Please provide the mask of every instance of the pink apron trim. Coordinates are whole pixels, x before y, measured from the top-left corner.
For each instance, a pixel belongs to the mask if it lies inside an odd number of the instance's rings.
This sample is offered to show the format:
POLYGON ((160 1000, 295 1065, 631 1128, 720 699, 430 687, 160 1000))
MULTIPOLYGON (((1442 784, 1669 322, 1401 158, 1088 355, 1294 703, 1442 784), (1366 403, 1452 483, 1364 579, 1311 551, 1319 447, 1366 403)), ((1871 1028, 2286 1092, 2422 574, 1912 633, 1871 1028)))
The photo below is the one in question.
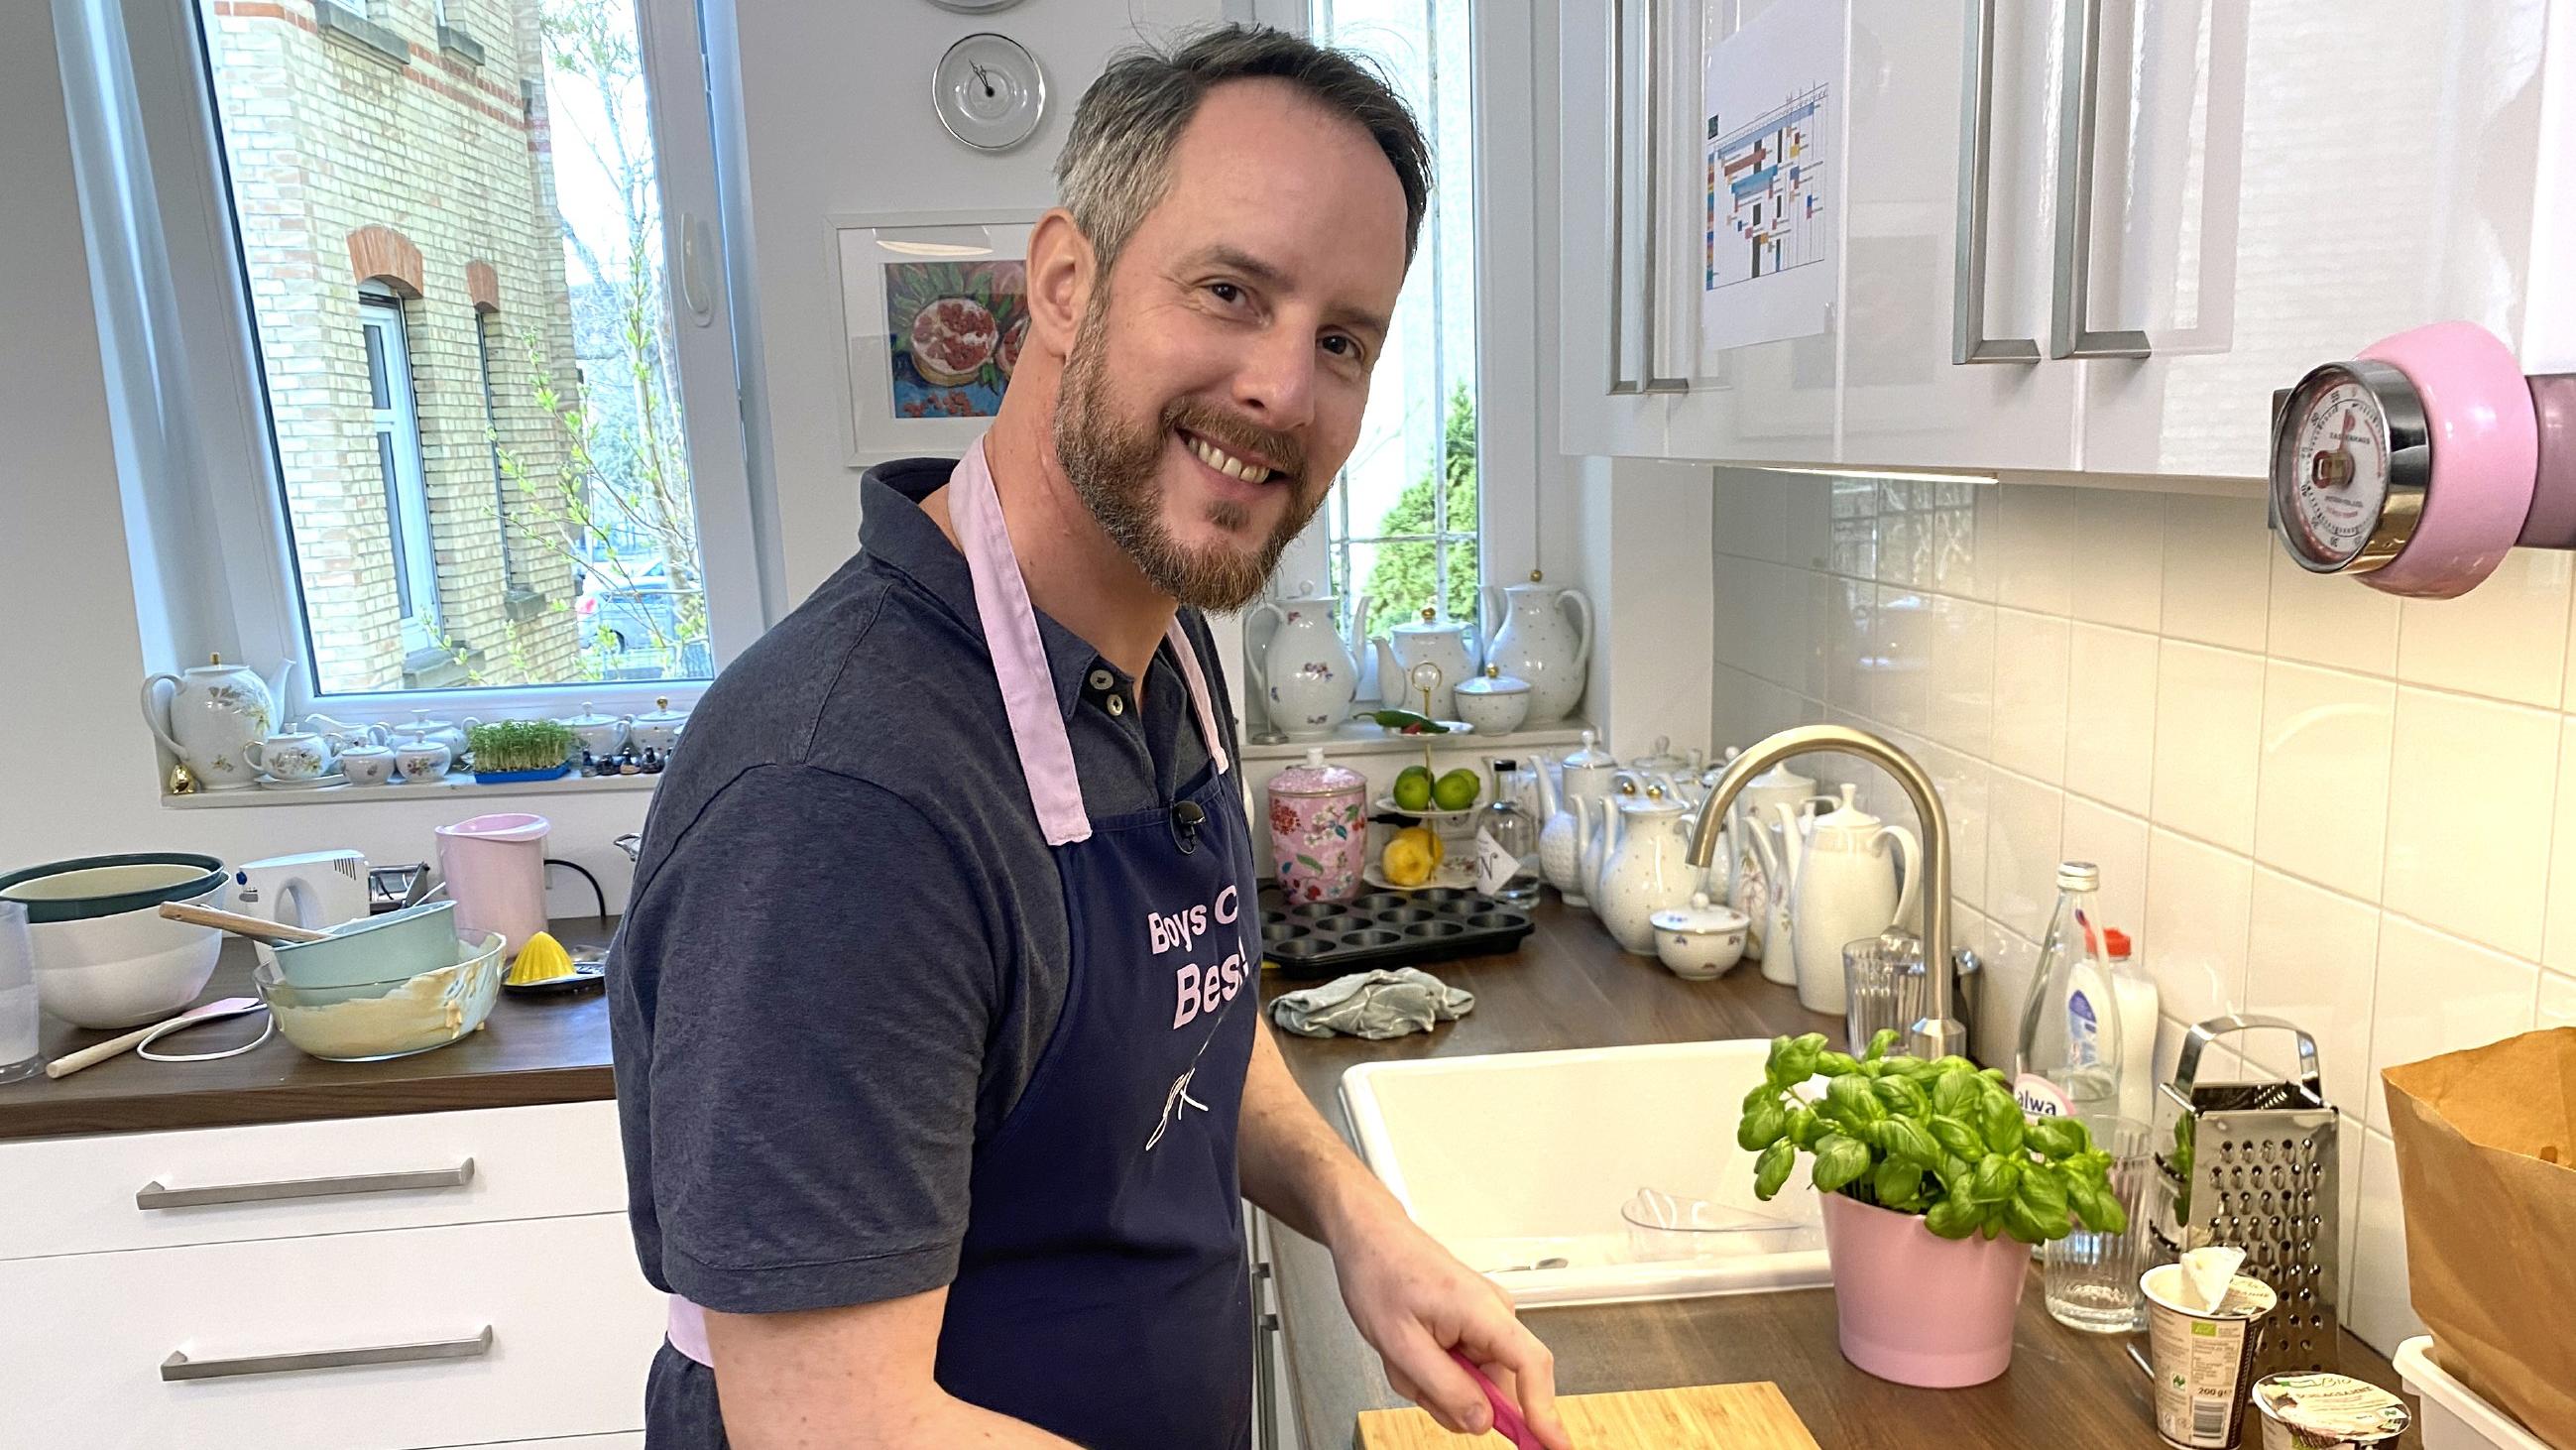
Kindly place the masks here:
MULTIPOLYGON (((1051 847, 1087 840, 1092 835, 1066 730, 1032 606, 1009 537, 980 437, 961 459, 951 477, 950 513, 970 569, 977 605, 1023 772, 1042 831, 1051 847)), ((1218 776, 1230 772, 1231 765, 1204 672, 1194 648, 1176 617, 1166 629, 1218 776)), ((668 1296, 666 1335, 673 1347, 690 1360, 713 1369, 703 1309, 679 1295, 668 1296)))
POLYGON ((1034 612, 1010 540, 980 437, 962 457, 950 480, 949 507, 970 572, 987 645, 1037 820, 1050 847, 1089 839, 1091 832, 1071 749, 1034 612))
POLYGON ((666 1335, 673 1347, 686 1357, 709 1368, 713 1368, 712 1353, 708 1343, 703 1309, 676 1294, 667 1297, 666 1335))

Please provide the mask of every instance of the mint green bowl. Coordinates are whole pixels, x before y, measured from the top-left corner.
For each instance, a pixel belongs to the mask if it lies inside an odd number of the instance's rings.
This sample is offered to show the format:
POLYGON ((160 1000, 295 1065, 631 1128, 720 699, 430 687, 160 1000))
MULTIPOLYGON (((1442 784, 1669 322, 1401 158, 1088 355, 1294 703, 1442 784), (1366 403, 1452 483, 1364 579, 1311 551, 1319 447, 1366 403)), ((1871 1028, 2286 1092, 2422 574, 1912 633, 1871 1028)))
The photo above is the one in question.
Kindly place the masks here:
POLYGON ((400 980, 455 963, 458 944, 453 901, 439 901, 328 927, 329 941, 281 944, 273 948, 275 966, 283 982, 298 988, 324 989, 400 980))

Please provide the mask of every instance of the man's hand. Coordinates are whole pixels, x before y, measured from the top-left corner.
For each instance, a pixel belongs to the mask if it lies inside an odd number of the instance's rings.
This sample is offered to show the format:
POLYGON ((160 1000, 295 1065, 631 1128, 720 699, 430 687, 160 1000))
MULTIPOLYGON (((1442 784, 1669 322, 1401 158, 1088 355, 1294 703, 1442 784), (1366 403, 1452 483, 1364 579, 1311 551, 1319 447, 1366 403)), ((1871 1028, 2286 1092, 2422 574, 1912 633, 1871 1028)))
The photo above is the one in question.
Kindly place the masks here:
POLYGON ((1454 1433, 1482 1434, 1494 1425, 1483 1391, 1448 1355, 1452 1346, 1460 1350, 1513 1398, 1547 1450, 1573 1450, 1573 1442, 1556 1412, 1553 1356, 1546 1346, 1517 1321, 1508 1293, 1456 1259, 1388 1202, 1345 1221, 1331 1243, 1336 1271, 1346 1306, 1362 1335, 1382 1356, 1391 1386, 1454 1433))

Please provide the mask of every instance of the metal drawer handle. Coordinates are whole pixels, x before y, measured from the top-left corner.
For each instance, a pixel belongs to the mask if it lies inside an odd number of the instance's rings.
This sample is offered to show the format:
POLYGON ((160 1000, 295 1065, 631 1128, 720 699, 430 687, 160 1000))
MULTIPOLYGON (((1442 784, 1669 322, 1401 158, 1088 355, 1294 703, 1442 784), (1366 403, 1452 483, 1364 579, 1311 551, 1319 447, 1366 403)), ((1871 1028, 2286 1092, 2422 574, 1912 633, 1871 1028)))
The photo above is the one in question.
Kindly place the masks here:
POLYGON ((1983 334, 1989 242, 1989 220, 1994 81, 1995 0, 1980 0, 1971 10, 1965 48, 1960 183, 1955 259, 1953 364, 2036 364, 2042 357, 2036 340, 2031 338, 1988 338, 1983 334))
POLYGON ((1662 76, 1654 0, 1643 0, 1646 84, 1643 123, 1645 142, 1645 236, 1643 244, 1644 293, 1641 314, 1645 375, 1641 380, 1625 377, 1622 325, 1625 286, 1624 229, 1627 154, 1623 146, 1622 125, 1626 110, 1628 0, 1613 0, 1609 121, 1612 158, 1611 199, 1611 306, 1610 310, 1611 378, 1608 392, 1613 395, 1663 395, 1689 392, 1688 378, 1657 376, 1659 239, 1662 211, 1660 191, 1662 76))
POLYGON ((479 1358, 489 1353, 494 1339, 494 1330, 487 1323, 471 1338, 193 1361, 182 1351, 174 1351, 160 1364, 160 1379, 171 1382, 227 1378, 359 1366, 479 1358))
POLYGON ((2101 0, 2068 0, 2063 63, 2055 228, 2055 268, 2050 356, 2054 358, 2145 358, 2151 355, 2149 340, 2143 331, 2093 331, 2088 324, 2101 0))
POLYGON ((473 1179, 476 1165, 470 1156, 451 1168, 378 1173, 178 1189, 167 1188, 157 1181, 149 1182, 135 1192, 136 1208, 147 1211, 209 1205, 246 1203, 467 1186, 473 1179))

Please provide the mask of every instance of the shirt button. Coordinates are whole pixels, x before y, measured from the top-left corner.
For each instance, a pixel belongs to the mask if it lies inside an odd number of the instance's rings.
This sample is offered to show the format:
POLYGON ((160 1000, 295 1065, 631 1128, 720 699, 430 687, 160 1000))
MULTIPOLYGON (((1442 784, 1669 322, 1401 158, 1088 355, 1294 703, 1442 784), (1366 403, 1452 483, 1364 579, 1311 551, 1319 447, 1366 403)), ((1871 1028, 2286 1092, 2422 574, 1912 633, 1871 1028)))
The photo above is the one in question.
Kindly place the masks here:
POLYGON ((1113 717, 1121 716, 1125 713, 1126 705, 1124 696, 1119 694, 1111 694, 1106 701, 1106 708, 1113 717))
POLYGON ((1111 691, 1117 682, 1113 674, 1106 669, 1093 669, 1088 678, 1088 683, 1091 689, 1101 692, 1111 691))

